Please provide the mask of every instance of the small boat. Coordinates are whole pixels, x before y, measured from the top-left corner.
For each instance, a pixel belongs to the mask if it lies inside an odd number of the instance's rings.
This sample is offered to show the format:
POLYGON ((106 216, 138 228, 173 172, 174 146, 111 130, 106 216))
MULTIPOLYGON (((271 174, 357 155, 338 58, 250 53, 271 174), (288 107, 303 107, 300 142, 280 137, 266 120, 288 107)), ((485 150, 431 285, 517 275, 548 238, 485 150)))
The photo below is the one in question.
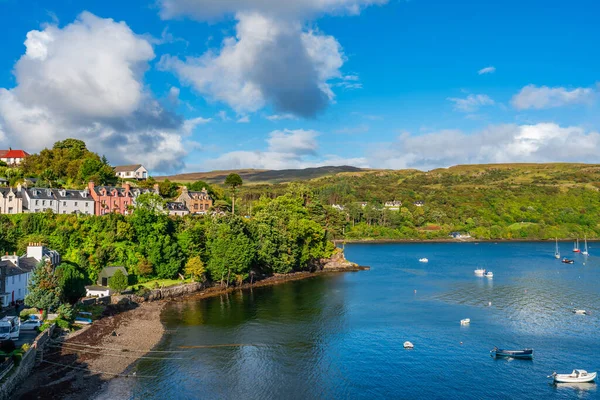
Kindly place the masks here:
POLYGON ((571 374, 558 374, 555 372, 548 377, 552 377, 555 383, 588 383, 594 381, 597 375, 596 372, 589 373, 584 370, 579 370, 575 369, 571 374))
POLYGON ((589 255, 587 244, 587 239, 585 236, 584 241, 585 241, 584 250, 584 251, 580 253, 584 255, 589 255))
POLYGON ((569 259, 565 258, 563 258, 562 261, 562 263, 569 264, 574 264, 574 260, 569 259))
POLYGON ((470 319, 468 318, 464 319, 463 318, 460 322, 461 326, 469 325, 470 323, 470 319))
POLYGON ((426 263, 429 261, 427 258, 423 258, 419 259, 419 262, 426 263))
POLYGON ((414 347, 414 345, 409 341, 405 341, 403 345, 405 349, 413 349, 414 347))
POLYGON ((581 309, 574 309, 571 311, 575 314, 582 315, 589 315, 590 313, 585 310, 581 309))
POLYGON ((508 350, 500 349, 494 346, 494 349, 490 351, 492 357, 499 358, 505 358, 526 359, 533 359, 533 349, 515 350, 508 350))
POLYGON ((494 275, 492 271, 487 271, 489 272, 486 272, 484 276, 487 278, 493 278, 494 275))
POLYGON ((486 270, 484 269, 477 269, 473 271, 476 276, 484 276, 486 272, 486 270))
POLYGON ((557 238, 555 238, 556 243, 555 254, 556 255, 554 255, 556 259, 560 259, 560 254, 558 246, 557 238))
POLYGON ((77 324, 83 325, 87 325, 92 324, 92 320, 88 318, 80 317, 75 317, 74 323, 77 324))
POLYGON ((578 253, 580 252, 579 245, 579 243, 578 238, 577 238, 574 244, 573 252, 578 253))

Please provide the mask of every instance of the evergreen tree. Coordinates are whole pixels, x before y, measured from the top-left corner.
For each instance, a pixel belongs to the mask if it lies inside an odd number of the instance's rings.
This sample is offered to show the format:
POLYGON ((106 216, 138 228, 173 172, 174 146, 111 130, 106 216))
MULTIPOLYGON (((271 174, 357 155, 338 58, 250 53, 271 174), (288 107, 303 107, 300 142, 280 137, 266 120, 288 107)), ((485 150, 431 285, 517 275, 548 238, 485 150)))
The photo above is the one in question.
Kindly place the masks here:
POLYGON ((52 265, 49 263, 40 262, 34 270, 30 281, 28 285, 28 293, 25 297, 25 303, 26 305, 47 311, 51 311, 57 308, 61 302, 61 290, 59 280, 53 269, 52 265))

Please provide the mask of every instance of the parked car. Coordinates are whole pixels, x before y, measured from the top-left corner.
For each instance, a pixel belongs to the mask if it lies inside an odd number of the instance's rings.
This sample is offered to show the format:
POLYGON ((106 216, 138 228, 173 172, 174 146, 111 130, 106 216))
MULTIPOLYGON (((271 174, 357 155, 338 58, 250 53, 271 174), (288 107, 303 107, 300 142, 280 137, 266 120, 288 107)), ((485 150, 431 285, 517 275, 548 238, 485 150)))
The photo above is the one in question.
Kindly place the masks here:
POLYGON ((34 330, 40 327, 42 323, 40 320, 31 319, 21 323, 20 328, 22 330, 34 330))

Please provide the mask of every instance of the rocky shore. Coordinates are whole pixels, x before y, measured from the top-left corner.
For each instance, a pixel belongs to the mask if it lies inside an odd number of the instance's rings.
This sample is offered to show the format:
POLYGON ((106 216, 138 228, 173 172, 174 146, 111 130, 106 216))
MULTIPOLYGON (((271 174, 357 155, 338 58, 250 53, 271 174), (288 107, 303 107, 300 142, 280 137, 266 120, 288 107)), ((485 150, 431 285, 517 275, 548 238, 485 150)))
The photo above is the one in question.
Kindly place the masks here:
POLYGON ((131 372, 137 361, 146 356, 159 344, 164 334, 164 328, 161 322, 160 315, 167 301, 177 301, 198 300, 241 290, 275 285, 332 273, 360 271, 370 269, 345 260, 344 253, 338 250, 330 259, 321 260, 313 265, 309 271, 275 275, 236 287, 223 288, 218 286, 208 287, 198 284, 191 284, 152 291, 144 297, 129 295, 113 297, 113 304, 107 308, 103 317, 86 328, 57 339, 54 346, 44 356, 45 361, 37 368, 28 380, 15 394, 15 398, 32 399, 64 399, 68 400, 91 399, 108 399, 120 397, 119 390, 126 390, 131 384, 130 379, 137 379, 131 372), (117 377, 123 382, 121 386, 112 380, 117 377))

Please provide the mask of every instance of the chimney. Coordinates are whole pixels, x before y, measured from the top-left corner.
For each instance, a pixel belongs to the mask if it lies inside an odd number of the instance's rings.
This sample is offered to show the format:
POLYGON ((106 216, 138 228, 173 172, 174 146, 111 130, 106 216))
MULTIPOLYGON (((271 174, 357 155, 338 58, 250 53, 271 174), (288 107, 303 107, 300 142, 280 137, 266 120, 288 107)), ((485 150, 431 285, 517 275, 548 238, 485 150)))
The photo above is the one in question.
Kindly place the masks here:
POLYGON ((88 189, 91 191, 89 192, 93 192, 95 187, 95 183, 92 181, 91 180, 88 184, 88 189))
POLYGON ((131 188, 130 183, 126 182, 123 186, 125 190, 125 196, 128 196, 130 191, 131 191, 131 188))
POLYGON ((17 186, 17 193, 21 193, 22 189, 22 185, 19 183, 17 186))

